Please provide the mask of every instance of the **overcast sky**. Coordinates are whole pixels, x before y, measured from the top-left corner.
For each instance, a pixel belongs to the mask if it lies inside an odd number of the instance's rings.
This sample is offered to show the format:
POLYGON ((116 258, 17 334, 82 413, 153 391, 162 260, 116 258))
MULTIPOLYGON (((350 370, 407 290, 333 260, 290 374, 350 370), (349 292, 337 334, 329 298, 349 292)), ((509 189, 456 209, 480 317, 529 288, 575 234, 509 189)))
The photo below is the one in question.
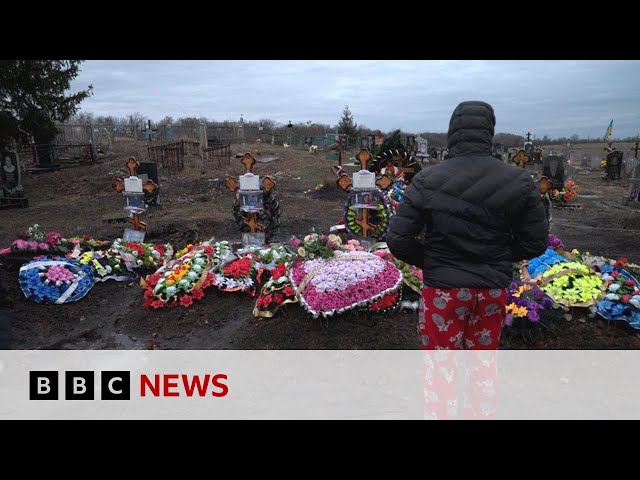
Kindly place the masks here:
POLYGON ((267 60, 169 61, 106 60, 85 62, 72 86, 77 89, 93 83, 94 95, 82 103, 82 110, 99 115, 124 116, 138 111, 156 121, 164 117, 203 116, 213 120, 239 120, 241 113, 246 120, 272 119, 282 123, 311 121, 336 125, 345 105, 349 106, 357 123, 387 131, 396 128, 413 132, 446 132, 451 112, 461 100, 485 100, 494 107, 497 119, 496 132, 508 132, 522 135, 529 131, 539 138, 546 134, 552 137, 578 135, 582 137, 603 137, 610 120, 614 118, 613 137, 636 136, 640 131, 640 61, 459 61, 396 60, 390 61, 361 60, 317 61, 267 60))

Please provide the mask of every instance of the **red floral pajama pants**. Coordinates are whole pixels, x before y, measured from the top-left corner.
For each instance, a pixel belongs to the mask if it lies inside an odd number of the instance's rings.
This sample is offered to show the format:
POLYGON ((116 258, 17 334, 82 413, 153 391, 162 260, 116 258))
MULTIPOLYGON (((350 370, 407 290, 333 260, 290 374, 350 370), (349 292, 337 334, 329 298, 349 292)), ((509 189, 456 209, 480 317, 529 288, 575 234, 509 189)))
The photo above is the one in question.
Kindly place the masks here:
POLYGON ((496 417, 498 400, 498 376, 497 359, 498 351, 475 350, 467 351, 437 350, 439 351, 423 351, 424 366, 423 375, 424 403, 424 418, 433 420, 444 419, 491 419, 496 417))
POLYGON ((418 328, 421 339, 423 350, 433 350, 448 349, 453 350, 472 349, 497 350, 503 325, 506 315, 506 309, 507 289, 477 289, 465 288, 443 289, 432 287, 424 287, 422 293, 422 300, 419 312, 419 319, 418 328))

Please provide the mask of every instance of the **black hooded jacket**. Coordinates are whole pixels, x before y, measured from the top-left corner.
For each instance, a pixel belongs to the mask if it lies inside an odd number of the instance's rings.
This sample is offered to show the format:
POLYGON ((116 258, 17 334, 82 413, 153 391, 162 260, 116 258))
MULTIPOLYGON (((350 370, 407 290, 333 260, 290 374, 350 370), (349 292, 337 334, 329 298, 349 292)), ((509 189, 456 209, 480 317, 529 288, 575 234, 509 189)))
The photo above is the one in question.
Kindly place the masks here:
POLYGON ((449 125, 448 138, 449 159, 416 175, 407 189, 396 215, 392 217, 386 240, 391 251, 397 258, 423 269, 425 286, 445 288, 506 288, 512 280, 512 262, 533 258, 543 253, 547 247, 549 227, 539 193, 529 173, 522 169, 504 163, 492 156, 492 140, 494 135, 495 119, 493 108, 487 103, 477 101, 461 102, 453 112, 449 125), (424 244, 417 239, 424 229, 424 244))

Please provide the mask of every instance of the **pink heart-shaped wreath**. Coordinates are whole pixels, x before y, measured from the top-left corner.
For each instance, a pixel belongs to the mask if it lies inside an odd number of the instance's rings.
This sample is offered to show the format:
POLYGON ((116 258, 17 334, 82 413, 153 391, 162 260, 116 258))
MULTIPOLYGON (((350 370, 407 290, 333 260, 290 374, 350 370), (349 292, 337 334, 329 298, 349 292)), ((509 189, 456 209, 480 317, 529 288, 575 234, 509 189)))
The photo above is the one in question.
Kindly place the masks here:
POLYGON ((321 314, 325 317, 341 313, 357 307, 365 306, 400 288, 402 281, 402 274, 394 264, 368 252, 348 252, 336 251, 333 258, 326 259, 322 258, 298 262, 293 266, 291 274, 292 285, 297 291, 302 306, 316 318, 321 314))

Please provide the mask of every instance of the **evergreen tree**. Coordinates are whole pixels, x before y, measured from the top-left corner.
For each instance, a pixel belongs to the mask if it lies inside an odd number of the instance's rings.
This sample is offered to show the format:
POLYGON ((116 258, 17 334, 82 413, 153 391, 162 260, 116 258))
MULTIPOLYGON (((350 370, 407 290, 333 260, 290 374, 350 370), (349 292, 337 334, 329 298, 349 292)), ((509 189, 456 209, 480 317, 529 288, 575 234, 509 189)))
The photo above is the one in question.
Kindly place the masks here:
POLYGON ((76 60, 1 60, 0 65, 0 147, 9 145, 12 139, 21 142, 27 141, 32 134, 38 138, 37 143, 53 140, 57 132, 55 121, 64 121, 76 113, 82 101, 91 95, 92 86, 70 95, 64 94, 70 87, 70 82, 79 74, 79 65, 83 62, 76 60))
POLYGON ((350 145, 354 145, 357 139, 360 134, 360 130, 357 125, 354 121, 352 113, 349 109, 349 107, 345 105, 338 127, 338 133, 348 135, 350 145))
POLYGON ((404 153, 405 147, 402 142, 401 132, 400 129, 396 129, 387 135, 383 140, 383 142, 378 150, 379 152, 383 152, 391 150, 398 150, 404 153))

